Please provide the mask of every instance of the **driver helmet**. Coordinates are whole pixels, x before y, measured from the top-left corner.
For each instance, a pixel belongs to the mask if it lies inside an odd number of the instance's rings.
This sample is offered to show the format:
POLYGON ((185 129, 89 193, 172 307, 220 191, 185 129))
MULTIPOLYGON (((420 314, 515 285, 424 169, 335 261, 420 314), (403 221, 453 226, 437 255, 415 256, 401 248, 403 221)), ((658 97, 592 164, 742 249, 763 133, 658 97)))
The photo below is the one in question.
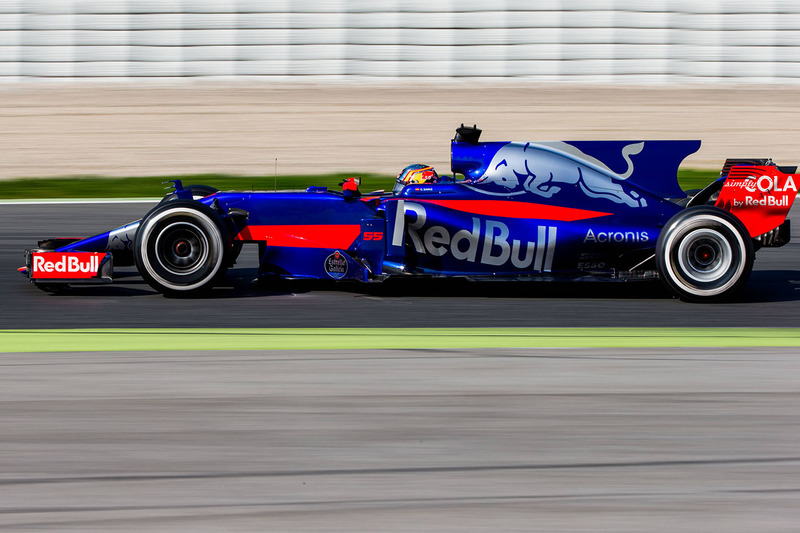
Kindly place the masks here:
POLYGON ((404 168, 397 177, 394 192, 397 193, 405 186, 411 184, 434 183, 438 182, 439 177, 432 166, 424 164, 413 164, 404 168))

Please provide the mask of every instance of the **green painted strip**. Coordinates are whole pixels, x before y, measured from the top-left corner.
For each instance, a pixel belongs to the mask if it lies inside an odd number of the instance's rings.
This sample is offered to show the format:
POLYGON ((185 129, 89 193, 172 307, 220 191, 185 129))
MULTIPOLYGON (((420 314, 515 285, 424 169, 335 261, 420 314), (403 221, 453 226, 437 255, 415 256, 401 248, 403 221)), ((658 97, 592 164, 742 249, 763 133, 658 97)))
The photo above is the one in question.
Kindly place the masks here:
POLYGON ((82 204, 121 204, 140 203, 145 204, 150 203, 155 204, 159 202, 162 197, 127 197, 125 198, 66 198, 56 199, 50 198, 38 199, 34 198, 26 199, 12 199, 0 200, 0 205, 59 205, 82 204))
POLYGON ((156 350, 179 351, 194 350, 357 349, 430 348, 447 349, 470 348, 577 347, 605 348, 622 347, 800 347, 800 328, 503 328, 403 328, 389 329, 329 328, 243 329, 136 329, 0 330, 0 352, 43 352, 156 350))

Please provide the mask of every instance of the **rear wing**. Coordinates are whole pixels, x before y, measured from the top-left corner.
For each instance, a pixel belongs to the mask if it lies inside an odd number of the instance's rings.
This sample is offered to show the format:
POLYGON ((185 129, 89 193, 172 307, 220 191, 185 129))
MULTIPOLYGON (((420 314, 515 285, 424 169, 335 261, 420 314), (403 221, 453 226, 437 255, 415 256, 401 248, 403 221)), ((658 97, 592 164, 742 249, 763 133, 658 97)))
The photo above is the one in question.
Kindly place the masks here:
POLYGON ((715 205, 732 213, 745 225, 751 237, 758 238, 779 229, 783 225, 797 195, 797 185, 800 181, 800 175, 794 174, 796 167, 780 167, 767 160, 728 160, 719 178, 724 180, 715 205))

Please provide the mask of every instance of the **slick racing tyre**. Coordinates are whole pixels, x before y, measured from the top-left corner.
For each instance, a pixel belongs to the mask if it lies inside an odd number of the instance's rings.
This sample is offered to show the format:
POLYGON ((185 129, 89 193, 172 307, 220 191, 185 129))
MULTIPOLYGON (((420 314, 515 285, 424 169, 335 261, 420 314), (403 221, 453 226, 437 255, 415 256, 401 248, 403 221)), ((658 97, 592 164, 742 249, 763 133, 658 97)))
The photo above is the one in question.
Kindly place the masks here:
POLYGON ((214 282, 224 275, 230 263, 231 240, 223 222, 216 212, 206 205, 190 200, 175 200, 158 205, 142 219, 136 235, 134 247, 136 267, 146 282, 158 291, 170 296, 194 295, 212 287, 214 282))
POLYGON ((656 249, 656 259, 659 275, 671 291, 682 299, 689 301, 716 301, 730 297, 746 282, 752 270, 754 255, 752 240, 743 224, 731 214, 718 208, 709 206, 695 206, 680 212, 670 219, 658 239, 656 249))

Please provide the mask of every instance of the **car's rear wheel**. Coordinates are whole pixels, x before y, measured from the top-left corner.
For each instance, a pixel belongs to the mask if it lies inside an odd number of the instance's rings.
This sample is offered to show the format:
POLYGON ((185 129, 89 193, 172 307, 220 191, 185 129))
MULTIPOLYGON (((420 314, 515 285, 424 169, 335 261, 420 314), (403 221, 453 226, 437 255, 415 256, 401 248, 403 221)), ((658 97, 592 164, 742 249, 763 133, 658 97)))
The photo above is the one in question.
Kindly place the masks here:
POLYGON ((662 279, 671 291, 682 299, 690 301, 716 301, 730 297, 740 289, 748 278, 752 270, 754 255, 752 240, 743 224, 731 214, 718 208, 707 206, 696 206, 680 212, 670 219, 658 239, 656 250, 657 268, 662 279))
POLYGON ((231 240, 223 222, 217 213, 208 206, 189 200, 174 200, 157 206, 143 218, 137 231, 134 248, 136 265, 141 275, 153 288, 167 295, 176 296, 193 295, 211 288, 216 280, 224 275, 230 262, 231 240))

